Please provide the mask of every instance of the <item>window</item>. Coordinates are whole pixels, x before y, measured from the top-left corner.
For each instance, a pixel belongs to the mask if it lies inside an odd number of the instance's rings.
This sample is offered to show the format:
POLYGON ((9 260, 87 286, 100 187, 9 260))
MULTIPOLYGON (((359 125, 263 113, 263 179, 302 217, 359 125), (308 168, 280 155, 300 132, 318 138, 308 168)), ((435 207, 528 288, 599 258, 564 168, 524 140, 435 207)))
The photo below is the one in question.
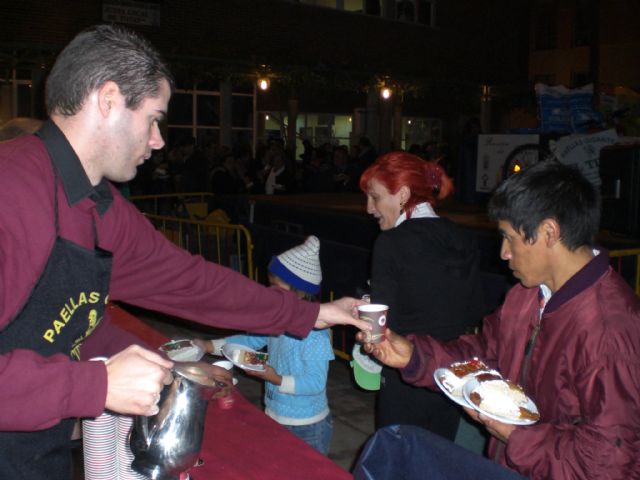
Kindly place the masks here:
POLYGON ((434 118, 403 117, 402 122, 402 139, 401 148, 408 150, 414 145, 422 146, 426 143, 432 143, 439 144, 442 140, 442 120, 434 118))
POLYGON ((21 68, 16 69, 12 68, 0 69, 0 124, 14 117, 36 117, 41 113, 35 104, 38 99, 38 94, 32 87, 32 70, 21 68))
MULTIPOLYGON (((318 147, 325 143, 329 143, 333 145, 344 145, 349 146, 351 142, 352 124, 352 119, 350 115, 331 114, 299 113, 296 120, 296 151, 301 153, 304 149, 302 142, 304 140, 309 140, 314 147, 318 147)), ((281 138, 286 134, 288 122, 288 117, 278 112, 260 112, 265 120, 264 141, 274 138, 281 138)))
POLYGON ((245 93, 252 91, 252 87, 241 83, 232 86, 230 96, 224 96, 220 91, 220 80, 207 80, 196 85, 180 83, 171 98, 168 111, 168 145, 172 146, 178 141, 186 136, 194 136, 200 146, 212 141, 218 144, 221 140, 221 127, 231 130, 231 139, 226 141, 244 141, 252 136, 253 126, 253 93, 245 93), (230 116, 222 117, 224 103, 230 111, 230 116))

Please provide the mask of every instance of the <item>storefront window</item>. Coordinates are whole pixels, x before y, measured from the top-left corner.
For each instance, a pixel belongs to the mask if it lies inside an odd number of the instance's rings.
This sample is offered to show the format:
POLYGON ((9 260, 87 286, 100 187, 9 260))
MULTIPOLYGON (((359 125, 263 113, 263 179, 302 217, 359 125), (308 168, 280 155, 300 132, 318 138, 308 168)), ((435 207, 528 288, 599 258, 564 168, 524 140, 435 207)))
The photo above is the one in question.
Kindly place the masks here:
POLYGON ((252 128, 253 103, 253 99, 252 95, 243 95, 233 94, 232 99, 232 126, 242 128, 252 128))
POLYGON ((220 99, 219 95, 207 95, 197 94, 197 126, 220 126, 220 99))

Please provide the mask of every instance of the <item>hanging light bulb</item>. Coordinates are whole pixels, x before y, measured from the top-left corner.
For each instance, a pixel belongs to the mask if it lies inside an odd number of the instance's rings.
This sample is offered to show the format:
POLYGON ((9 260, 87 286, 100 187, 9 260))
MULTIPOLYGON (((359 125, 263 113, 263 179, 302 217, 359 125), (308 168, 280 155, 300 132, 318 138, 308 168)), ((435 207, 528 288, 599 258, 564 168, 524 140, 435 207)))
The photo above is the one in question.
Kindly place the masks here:
POLYGON ((381 96, 384 100, 388 100, 392 95, 392 91, 390 87, 384 86, 383 86, 381 90, 381 96))
POLYGON ((258 79, 257 84, 258 88, 263 91, 266 91, 269 87, 270 83, 268 78, 266 77, 262 77, 258 79))

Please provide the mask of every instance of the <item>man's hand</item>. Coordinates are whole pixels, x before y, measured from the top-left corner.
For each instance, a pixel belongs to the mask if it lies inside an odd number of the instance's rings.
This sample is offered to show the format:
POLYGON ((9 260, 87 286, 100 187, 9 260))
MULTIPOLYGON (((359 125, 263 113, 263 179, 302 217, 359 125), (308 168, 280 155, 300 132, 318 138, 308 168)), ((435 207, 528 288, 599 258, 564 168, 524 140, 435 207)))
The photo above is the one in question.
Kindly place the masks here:
POLYGON ((404 337, 395 333, 387 327, 385 336, 385 340, 380 343, 364 343, 366 336, 363 332, 359 332, 356 336, 356 340, 363 343, 364 351, 371 354, 378 360, 388 366, 396 368, 404 368, 408 363, 413 353, 414 345, 404 337))
POLYGON ((320 304, 320 310, 315 325, 316 328, 325 328, 340 324, 353 325, 362 330, 371 330, 371 326, 368 322, 358 319, 357 307, 365 303, 363 300, 348 297, 344 297, 329 303, 320 304))
POLYGON ((154 415, 159 412, 157 404, 160 392, 165 384, 171 383, 172 377, 170 370, 174 363, 165 359, 160 355, 136 345, 132 345, 110 358, 105 362, 107 370, 108 382, 106 403, 105 408, 118 413, 138 415, 154 415))
POLYGON ((471 418, 484 425, 488 432, 493 436, 506 444, 511 434, 515 430, 516 426, 511 424, 506 424, 490 418, 471 408, 464 407, 464 409, 471 418))

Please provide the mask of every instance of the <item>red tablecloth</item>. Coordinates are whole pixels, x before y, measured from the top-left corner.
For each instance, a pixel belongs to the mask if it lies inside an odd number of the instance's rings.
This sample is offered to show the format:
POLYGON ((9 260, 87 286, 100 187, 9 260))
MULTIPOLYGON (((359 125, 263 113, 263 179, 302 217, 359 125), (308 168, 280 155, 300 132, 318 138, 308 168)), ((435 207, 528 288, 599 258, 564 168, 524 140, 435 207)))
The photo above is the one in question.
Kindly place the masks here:
MULTIPOLYGON (((204 460, 204 465, 192 468, 189 473, 193 480, 219 479, 224 480, 266 480, 270 479, 305 480, 330 480, 351 479, 351 475, 326 457, 317 452, 266 415, 236 391, 234 406, 230 409, 224 410, 219 407, 216 401, 212 401, 208 408, 202 449, 200 457, 204 460)), ((111 312, 114 323, 142 338, 151 346, 158 346, 167 341, 166 337, 135 317, 117 306, 111 306, 111 312)))

